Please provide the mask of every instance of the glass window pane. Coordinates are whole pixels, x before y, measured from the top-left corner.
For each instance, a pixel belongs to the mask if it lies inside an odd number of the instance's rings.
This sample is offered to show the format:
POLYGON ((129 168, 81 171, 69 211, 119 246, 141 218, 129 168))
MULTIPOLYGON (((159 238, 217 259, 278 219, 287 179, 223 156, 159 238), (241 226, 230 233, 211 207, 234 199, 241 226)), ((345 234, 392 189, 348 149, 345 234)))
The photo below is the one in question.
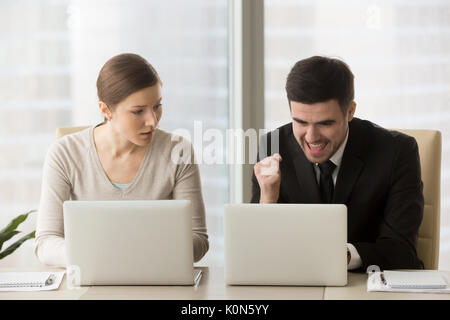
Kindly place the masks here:
MULTIPOLYGON (((38 207, 43 160, 48 147, 54 141, 55 129, 59 127, 96 124, 102 121, 96 94, 96 80, 101 67, 110 58, 118 53, 131 52, 139 54, 148 60, 158 72, 163 82, 163 117, 159 125, 161 129, 170 132, 181 128, 189 130, 194 143, 194 122, 201 124, 203 132, 212 127, 224 132, 228 126, 227 44, 228 4, 226 0, 163 1, 123 0, 42 0, 38 1, 0 1, 0 25, 2 44, 0 55, 0 122, 0 147, 3 155, 0 160, 0 226, 8 222, 16 213, 38 207)), ((225 165, 202 165, 200 167, 206 211, 208 234, 210 238, 210 250, 200 264, 223 264, 222 205, 228 201, 228 171, 225 165)), ((32 240, 24 244, 26 254, 17 254, 16 264, 18 259, 33 259, 33 263, 37 263, 32 252, 32 240)), ((35 225, 35 219, 31 219, 24 227, 32 230, 35 225)))
POLYGON ((300 1, 280 0, 265 0, 265 103, 266 127, 272 129, 290 121, 289 109, 284 88, 286 76, 296 61, 315 55, 337 56, 347 62, 355 75, 355 99, 357 107, 355 116, 372 121, 387 128, 434 129, 441 131, 443 142, 442 165, 441 224, 440 268, 450 268, 450 217, 448 213, 450 206, 450 129, 449 92, 450 78, 450 2, 434 0, 343 1, 304 0, 300 1))

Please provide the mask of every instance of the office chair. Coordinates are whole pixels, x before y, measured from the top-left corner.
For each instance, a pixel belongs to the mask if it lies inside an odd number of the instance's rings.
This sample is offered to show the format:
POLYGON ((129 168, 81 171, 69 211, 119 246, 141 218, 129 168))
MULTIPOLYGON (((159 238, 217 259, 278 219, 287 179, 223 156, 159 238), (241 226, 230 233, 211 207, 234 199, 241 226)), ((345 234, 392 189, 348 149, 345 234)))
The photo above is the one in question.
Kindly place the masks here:
POLYGON ((423 220, 419 230, 419 237, 417 245, 417 251, 419 258, 423 261, 425 269, 432 269, 437 270, 439 261, 440 227, 440 198, 441 164, 441 132, 434 130, 417 130, 395 129, 398 131, 414 137, 418 143, 421 166, 421 175, 424 187, 424 211, 423 220))
POLYGON ((80 131, 89 127, 90 126, 78 126, 76 127, 69 127, 57 128, 56 131, 56 139, 60 138, 66 135, 74 133, 80 131))

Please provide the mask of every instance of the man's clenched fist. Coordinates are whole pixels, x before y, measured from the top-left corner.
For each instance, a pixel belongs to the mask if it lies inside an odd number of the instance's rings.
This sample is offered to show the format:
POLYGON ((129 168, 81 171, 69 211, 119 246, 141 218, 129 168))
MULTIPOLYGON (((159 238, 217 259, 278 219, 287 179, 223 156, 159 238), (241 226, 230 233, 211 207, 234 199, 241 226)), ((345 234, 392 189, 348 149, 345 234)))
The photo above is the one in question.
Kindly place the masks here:
POLYGON ((282 160, 281 156, 277 153, 273 155, 265 158, 259 162, 255 164, 254 168, 254 172, 261 190, 260 197, 260 203, 277 203, 279 196, 281 177, 280 172, 280 168, 279 164, 282 160))

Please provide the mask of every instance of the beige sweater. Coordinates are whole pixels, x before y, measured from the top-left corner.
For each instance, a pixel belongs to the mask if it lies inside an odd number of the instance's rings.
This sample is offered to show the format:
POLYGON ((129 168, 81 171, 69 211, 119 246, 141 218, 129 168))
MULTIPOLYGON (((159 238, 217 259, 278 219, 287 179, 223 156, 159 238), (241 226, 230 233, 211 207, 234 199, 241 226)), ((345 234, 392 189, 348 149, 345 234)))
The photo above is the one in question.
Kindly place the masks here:
MULTIPOLYGON (((192 225, 193 229, 194 261, 200 260, 208 250, 209 246, 205 218, 205 211, 201 189, 201 184, 198 166, 192 162, 188 164, 176 164, 171 159, 172 150, 181 150, 176 139, 169 133, 156 129, 143 161, 133 181, 126 190, 121 190, 112 185, 102 167, 95 147, 93 135, 95 125, 82 131, 58 139, 49 149, 44 164, 41 194, 36 230, 35 253, 42 263, 53 266, 66 266, 66 258, 64 241, 63 204, 64 200, 142 200, 171 199, 184 199, 191 200, 193 209, 192 225)), ((192 146, 187 142, 190 148, 193 156, 192 146)))

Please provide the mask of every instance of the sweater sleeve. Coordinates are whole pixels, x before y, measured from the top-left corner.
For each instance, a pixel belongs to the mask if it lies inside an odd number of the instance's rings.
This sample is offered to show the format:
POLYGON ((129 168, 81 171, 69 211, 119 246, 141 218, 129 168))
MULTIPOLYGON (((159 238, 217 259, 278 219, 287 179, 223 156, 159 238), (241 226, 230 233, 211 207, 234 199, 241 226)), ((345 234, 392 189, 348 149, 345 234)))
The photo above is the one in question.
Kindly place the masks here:
POLYGON ((42 264, 53 266, 66 266, 66 260, 64 240, 63 207, 63 201, 69 200, 71 187, 62 157, 62 150, 57 142, 52 145, 47 153, 44 164, 39 207, 37 219, 35 246, 34 252, 42 264))
POLYGON ((175 180, 175 185, 173 191, 173 199, 178 199, 191 200, 192 206, 193 250, 194 248, 194 262, 198 261, 205 255, 209 248, 209 244, 206 225, 205 214, 205 208, 202 195, 199 169, 193 158, 193 149, 191 145, 191 161, 188 163, 182 163, 177 165, 175 180))

